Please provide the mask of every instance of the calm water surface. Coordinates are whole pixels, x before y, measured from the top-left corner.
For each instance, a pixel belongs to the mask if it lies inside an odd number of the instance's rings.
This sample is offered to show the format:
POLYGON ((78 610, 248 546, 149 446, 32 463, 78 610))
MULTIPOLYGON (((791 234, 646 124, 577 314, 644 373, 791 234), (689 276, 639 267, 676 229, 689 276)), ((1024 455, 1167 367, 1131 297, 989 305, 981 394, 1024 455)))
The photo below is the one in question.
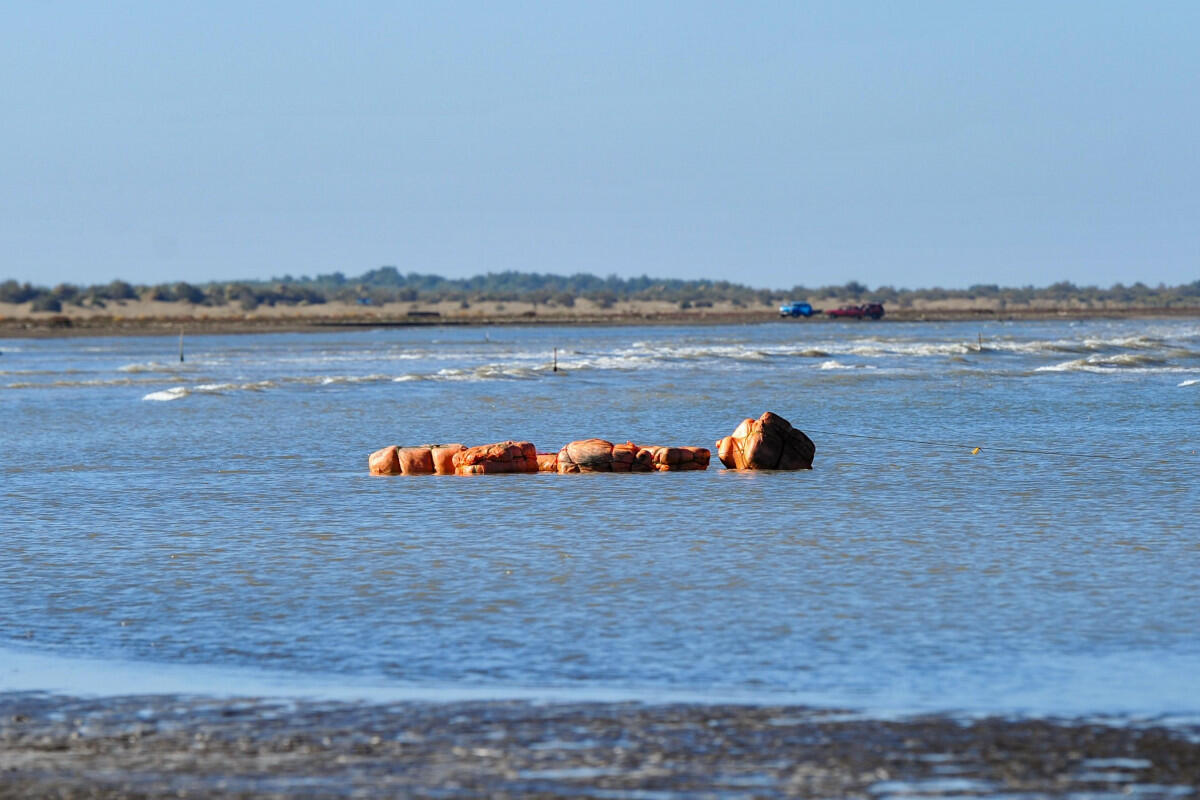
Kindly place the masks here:
MULTIPOLYGON (((503 695, 524 690, 754 698, 873 708, 1075 711, 1200 712, 1200 321, 1002 324, 790 323, 719 327, 419 329, 241 336, 190 336, 184 365, 170 337, 0 341, 0 662, 35 657, 172 672, 200 692, 261 673, 325 688, 447 688, 503 695), (818 448, 812 472, 741 474, 719 470, 681 474, 371 478, 365 456, 382 445, 529 439, 548 452, 577 437, 710 446, 742 419, 770 408, 811 434, 818 448), (548 369, 556 346, 562 373, 548 369)), ((0 665, 0 689, 38 685, 39 676, 0 665)))

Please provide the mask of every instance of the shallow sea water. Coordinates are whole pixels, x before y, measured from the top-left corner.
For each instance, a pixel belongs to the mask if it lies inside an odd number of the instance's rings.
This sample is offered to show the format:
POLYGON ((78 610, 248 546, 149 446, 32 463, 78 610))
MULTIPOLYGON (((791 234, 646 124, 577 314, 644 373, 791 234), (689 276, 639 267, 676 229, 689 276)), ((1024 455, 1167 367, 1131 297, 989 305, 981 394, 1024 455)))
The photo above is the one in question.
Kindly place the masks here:
POLYGON ((311 334, 188 336, 182 365, 172 337, 0 340, 0 689, 262 691, 266 685, 319 694, 608 697, 760 700, 882 710, 1200 713, 1200 320, 973 323, 784 323, 740 326, 559 328, 409 328, 311 334), (575 438, 711 446, 743 419, 769 409, 785 416, 817 442, 815 470, 796 473, 700 473, 379 478, 367 475, 366 454, 388 444, 526 439, 548 452, 575 438))

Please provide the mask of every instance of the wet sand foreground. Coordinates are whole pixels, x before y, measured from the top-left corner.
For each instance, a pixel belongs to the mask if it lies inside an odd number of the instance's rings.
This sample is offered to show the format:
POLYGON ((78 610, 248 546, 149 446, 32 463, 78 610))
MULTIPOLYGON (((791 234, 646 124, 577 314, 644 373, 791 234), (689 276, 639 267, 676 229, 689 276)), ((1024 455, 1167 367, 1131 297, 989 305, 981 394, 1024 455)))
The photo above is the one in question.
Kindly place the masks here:
POLYGON ((922 717, 877 721, 839 712, 794 707, 503 702, 375 704, 276 700, 234 701, 159 695, 85 699, 30 693, 0 694, 0 797, 114 798, 173 797, 372 797, 376 796, 673 798, 678 797, 1191 797, 1200 783, 1200 727, 1111 721, 922 717))

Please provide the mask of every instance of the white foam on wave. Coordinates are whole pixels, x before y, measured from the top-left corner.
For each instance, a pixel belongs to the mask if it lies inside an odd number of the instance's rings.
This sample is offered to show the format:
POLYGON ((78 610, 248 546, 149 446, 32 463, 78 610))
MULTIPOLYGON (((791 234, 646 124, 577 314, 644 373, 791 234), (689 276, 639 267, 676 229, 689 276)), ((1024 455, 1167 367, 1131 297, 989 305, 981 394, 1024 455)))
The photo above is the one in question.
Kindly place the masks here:
POLYGON ((538 376, 539 369, 529 366, 505 364, 489 364, 467 371, 467 380, 520 380, 533 378, 538 376))
POLYGON ((128 364, 118 367, 117 371, 124 373, 165 372, 177 371, 179 369, 178 365, 169 365, 153 361, 149 362, 128 364))
POLYGON ((977 346, 959 342, 892 342, 881 341, 870 344, 858 344, 850 347, 846 352, 853 355, 867 357, 901 356, 934 357, 953 355, 961 355, 978 351, 977 346))
POLYGON ((247 383, 212 383, 198 384, 194 386, 178 386, 146 394, 141 400, 163 402, 181 399, 195 394, 217 396, 231 392, 246 391, 256 392, 275 387, 277 385, 274 381, 264 380, 247 383))
POLYGON ((364 375, 360 376, 354 375, 328 375, 300 381, 315 383, 322 385, 351 384, 381 382, 393 380, 392 376, 375 373, 377 374, 364 375))
POLYGON ((489 364, 466 368, 444 368, 432 374, 409 374, 392 378, 392 382, 404 382, 424 380, 455 382, 475 382, 501 380, 521 380, 537 377, 539 373, 549 368, 505 364, 489 364))
POLYGON ((1178 387, 1187 387, 1196 385, 1200 385, 1200 379, 1189 379, 1183 381, 1178 384, 1178 387))
POLYGON ((1126 349, 1154 349, 1162 346, 1165 342, 1160 338, 1147 335, 1136 335, 1123 337, 1105 338, 1085 338, 1083 342, 1084 346, 1090 349, 1104 349, 1114 347, 1126 349))
MULTIPOLYGON (((1102 355, 1098 354, 1084 358, 1038 367, 1034 371, 1045 372, 1077 371, 1098 372, 1109 372, 1120 371, 1125 372, 1146 371, 1135 369, 1164 363, 1162 359, 1147 355, 1126 353, 1127 354, 1102 355)), ((1168 371, 1172 368, 1165 368, 1161 371, 1168 371)))
MULTIPOLYGON (((1145 366, 1143 362, 1105 358, 1096 360, 1088 359, 1079 359, 1035 368, 1034 372, 1083 372, 1099 374, 1173 374, 1194 372, 1194 368, 1175 366, 1145 366)), ((1148 363, 1162 363, 1157 360, 1151 359, 1148 363)))
POLYGON ((846 364, 833 359, 820 363, 817 368, 823 370, 842 370, 877 369, 874 365, 856 364, 846 364))
POLYGON ((1125 353, 1110 356, 1098 357, 1092 357, 1093 363, 1113 364, 1119 366, 1138 366, 1164 363, 1164 359, 1145 354, 1131 353, 1125 353))
POLYGON ((600 355, 587 357, 559 359, 559 368, 574 370, 629 370, 649 367, 664 368, 672 366, 671 362, 647 355, 639 356, 607 356, 600 355))
POLYGON ((473 369, 451 368, 446 368, 434 373, 410 373, 390 378, 392 382, 401 383, 431 381, 438 382, 481 382, 501 380, 516 380, 536 377, 538 371, 527 368, 478 367, 473 369))
POLYGON ((1152 350, 1164 347, 1167 343, 1163 338, 1147 335, 1136 336, 1090 337, 1076 340, 1070 339, 1038 340, 1023 341, 1007 339, 985 339, 986 346, 996 350, 1026 354, 1057 353, 1089 353, 1108 350, 1152 350))
POLYGON ((633 363, 655 363, 679 361, 723 360, 746 361, 761 361, 780 353, 780 348, 771 346, 751 347, 740 344, 697 344, 677 345, 661 344, 652 346, 643 342, 627 348, 616 349, 603 357, 621 361, 627 360, 633 363))
POLYGON ((179 386, 163 390, 149 393, 143 396, 142 400, 146 401, 163 402, 181 399, 188 396, 190 392, 187 387, 179 386))
POLYGON ((1066 340, 1045 340, 1019 341, 999 339, 989 339, 986 344, 988 348, 999 351, 1021 354, 1066 353, 1081 353, 1087 350, 1080 342, 1066 340))
MULTIPOLYGON (((508 364, 491 364, 469 367, 443 368, 434 373, 410 373, 388 378, 391 382, 400 383, 428 381, 437 382, 477 382, 530 380, 551 374, 552 365, 548 362, 544 364, 532 365, 508 364)), ((559 360, 559 373, 580 367, 578 362, 573 364, 559 360)))
POLYGON ((276 360, 280 363, 310 365, 340 363, 359 363, 366 361, 418 360, 437 354, 422 350, 407 350, 401 351, 366 349, 362 350, 328 351, 314 353, 306 352, 279 356, 276 360))

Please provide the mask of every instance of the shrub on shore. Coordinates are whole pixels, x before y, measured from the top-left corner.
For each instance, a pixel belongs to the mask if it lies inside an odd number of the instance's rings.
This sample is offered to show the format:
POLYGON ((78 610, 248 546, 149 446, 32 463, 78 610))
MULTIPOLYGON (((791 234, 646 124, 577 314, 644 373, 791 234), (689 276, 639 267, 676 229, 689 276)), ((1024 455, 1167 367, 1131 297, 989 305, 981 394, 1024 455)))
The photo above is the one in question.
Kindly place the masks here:
POLYGON ((1176 286, 1117 283, 1107 289, 1061 281, 1042 287, 1002 287, 996 284, 977 284, 966 289, 871 287, 854 280, 838 285, 811 287, 797 285, 785 290, 758 289, 725 281, 605 277, 580 273, 568 276, 507 271, 457 279, 414 273, 402 274, 394 267, 381 267, 350 280, 342 272, 295 278, 290 275, 268 281, 213 282, 201 285, 179 282, 137 287, 120 279, 87 287, 62 284, 50 289, 8 279, 0 283, 0 303, 32 303, 35 311, 59 311, 63 304, 104 308, 107 303, 138 299, 209 306, 236 304, 248 312, 261 306, 322 304, 335 301, 374 306, 390 303, 456 303, 465 308, 480 302, 515 303, 571 308, 583 298, 606 310, 620 302, 657 300, 682 308, 710 308, 716 303, 728 303, 737 308, 771 308, 788 301, 806 300, 817 305, 878 302, 906 308, 918 303, 940 301, 970 301, 999 309, 1033 306, 1054 307, 1170 309, 1200 307, 1200 280, 1176 286))

